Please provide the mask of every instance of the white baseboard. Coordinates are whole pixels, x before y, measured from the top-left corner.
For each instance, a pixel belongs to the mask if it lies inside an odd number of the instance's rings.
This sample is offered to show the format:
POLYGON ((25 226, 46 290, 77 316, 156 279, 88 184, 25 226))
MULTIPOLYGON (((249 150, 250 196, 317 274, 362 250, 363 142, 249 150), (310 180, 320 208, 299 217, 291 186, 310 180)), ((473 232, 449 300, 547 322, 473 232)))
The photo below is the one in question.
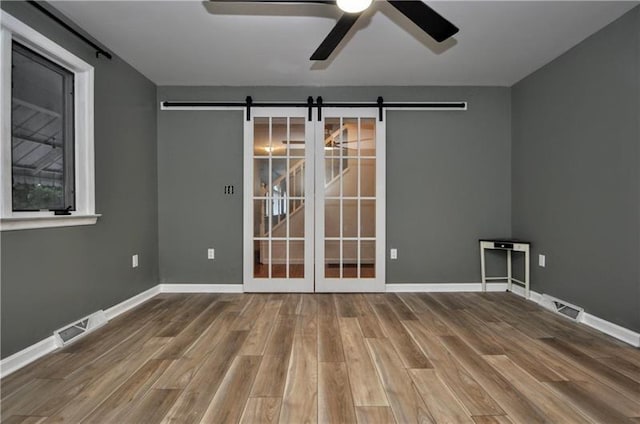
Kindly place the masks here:
MULTIPOLYGON (((640 333, 635 332, 619 325, 605 320, 585 312, 582 313, 582 318, 579 322, 595 329, 603 333, 636 347, 640 347, 640 333)), ((542 299, 542 295, 531 290, 529 300, 538 304, 539 304, 542 299)), ((524 289, 514 285, 512 291, 515 294, 524 297, 524 289)))
MULTIPOLYGON (((482 284, 478 282, 479 283, 443 283, 395 284, 386 284, 386 292, 478 292, 482 291, 482 284)), ((494 292, 501 292, 506 290, 507 284, 505 283, 487 283, 487 291, 494 292)))
POLYGON ((243 293, 243 284, 161 284, 158 286, 160 292, 165 293, 243 293))
MULTIPOLYGON (((489 292, 505 292, 507 289, 507 283, 505 282, 498 282, 496 283, 487 283, 486 286, 486 291, 489 292)), ((480 289, 477 291, 482 291, 481 286, 480 284, 480 289)))
POLYGON ((0 361, 0 379, 35 361, 43 356, 56 350, 59 346, 57 342, 56 337, 52 335, 52 336, 38 342, 0 361))
MULTIPOLYGON (((525 297, 525 288, 521 286, 512 283, 512 287, 511 292, 521 297, 525 297)), ((535 303, 539 304, 542 299, 542 295, 530 289, 529 294, 529 300, 535 303)))
POLYGON ((635 347, 640 347, 640 333, 635 332, 626 328, 602 319, 593 315, 584 312, 583 317, 581 322, 593 328, 631 345, 635 347))
POLYGON ((159 286, 157 285, 126 300, 109 308, 104 311, 108 321, 144 302, 150 299, 159 293, 160 293, 159 286))

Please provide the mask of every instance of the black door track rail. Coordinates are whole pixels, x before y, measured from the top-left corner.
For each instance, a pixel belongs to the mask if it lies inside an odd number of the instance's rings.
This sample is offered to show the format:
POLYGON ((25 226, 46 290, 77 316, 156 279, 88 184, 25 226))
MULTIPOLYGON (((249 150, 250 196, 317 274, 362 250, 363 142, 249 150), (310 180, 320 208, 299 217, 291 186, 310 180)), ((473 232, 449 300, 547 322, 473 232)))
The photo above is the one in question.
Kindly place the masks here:
POLYGON ((305 102, 255 102, 251 96, 247 96, 244 102, 220 102, 198 101, 164 101, 160 104, 165 108, 231 107, 246 108, 246 120, 251 121, 251 109, 259 107, 299 107, 308 109, 308 121, 312 121, 313 108, 317 108, 317 117, 318 121, 322 121, 322 109, 328 107, 351 108, 378 108, 378 121, 383 121, 384 109, 417 109, 450 110, 467 110, 467 102, 421 102, 417 103, 409 102, 384 102, 383 97, 378 97, 376 102, 344 102, 326 103, 320 95, 314 100, 310 95, 305 102))

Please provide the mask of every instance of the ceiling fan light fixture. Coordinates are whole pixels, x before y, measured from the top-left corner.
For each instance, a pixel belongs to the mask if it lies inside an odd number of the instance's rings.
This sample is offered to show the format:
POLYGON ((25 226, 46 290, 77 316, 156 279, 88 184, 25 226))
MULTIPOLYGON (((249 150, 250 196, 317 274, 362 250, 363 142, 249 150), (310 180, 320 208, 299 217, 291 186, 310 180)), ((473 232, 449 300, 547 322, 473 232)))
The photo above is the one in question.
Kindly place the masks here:
POLYGON ((363 11, 368 8, 371 4, 373 0, 337 0, 337 6, 345 12, 350 13, 358 13, 363 11))

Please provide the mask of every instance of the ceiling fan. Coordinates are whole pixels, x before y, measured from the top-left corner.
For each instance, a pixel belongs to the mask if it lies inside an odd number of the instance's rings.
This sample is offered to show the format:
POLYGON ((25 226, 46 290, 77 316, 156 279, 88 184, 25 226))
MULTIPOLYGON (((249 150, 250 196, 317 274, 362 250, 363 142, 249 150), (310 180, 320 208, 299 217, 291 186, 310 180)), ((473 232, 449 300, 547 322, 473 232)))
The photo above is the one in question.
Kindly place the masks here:
MULTIPOLYGON (((317 4, 336 5, 344 12, 332 29, 312 55, 310 59, 316 61, 326 60, 331 54, 365 10, 372 4, 373 0, 209 0, 213 2, 232 3, 269 3, 292 4, 317 4)), ((409 19, 437 42, 443 42, 458 32, 458 28, 420 0, 385 0, 409 19)))

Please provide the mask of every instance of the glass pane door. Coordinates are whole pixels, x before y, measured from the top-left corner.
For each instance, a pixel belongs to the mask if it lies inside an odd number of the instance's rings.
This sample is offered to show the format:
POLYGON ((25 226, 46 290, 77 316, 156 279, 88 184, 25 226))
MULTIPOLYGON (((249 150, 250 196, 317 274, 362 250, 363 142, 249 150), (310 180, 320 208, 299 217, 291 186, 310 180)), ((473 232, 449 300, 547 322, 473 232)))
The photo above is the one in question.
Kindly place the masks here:
POLYGON ((248 292, 310 292, 314 291, 347 292, 367 292, 384 291, 384 234, 385 190, 384 179, 384 123, 377 119, 378 110, 324 108, 324 120, 307 120, 306 109, 252 109, 253 118, 245 123, 244 290, 248 292))
POLYGON ((245 204, 245 248, 245 291, 283 291, 306 292, 313 291, 313 140, 312 123, 306 120, 304 110, 264 109, 254 111, 254 118, 245 124, 245 188, 245 204), (251 235, 249 244, 246 235, 251 235))
POLYGON ((384 291, 384 140, 383 122, 377 120, 377 110, 347 109, 325 109, 324 119, 316 129, 316 291, 384 291))

